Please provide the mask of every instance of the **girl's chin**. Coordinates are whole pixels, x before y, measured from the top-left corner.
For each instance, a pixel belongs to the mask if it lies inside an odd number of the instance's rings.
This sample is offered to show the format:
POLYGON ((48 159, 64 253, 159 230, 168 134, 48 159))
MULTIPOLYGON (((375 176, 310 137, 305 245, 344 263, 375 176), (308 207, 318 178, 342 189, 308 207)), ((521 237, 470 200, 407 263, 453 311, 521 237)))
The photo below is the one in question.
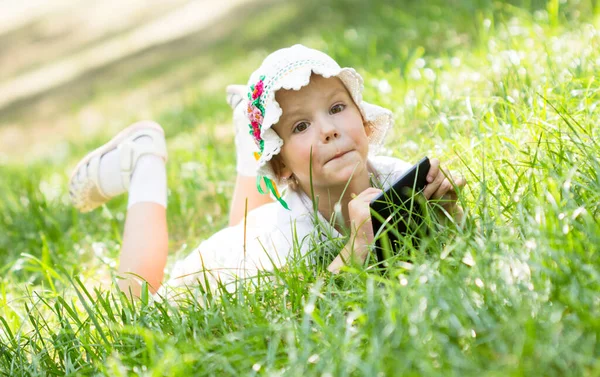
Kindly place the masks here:
POLYGON ((336 166, 329 169, 328 174, 337 179, 341 179, 346 181, 353 177, 355 177, 366 171, 366 164, 362 164, 358 161, 351 164, 347 164, 343 166, 336 166))
MULTIPOLYGON (((365 163, 361 169, 361 167, 358 162, 350 165, 330 167, 326 166, 325 168, 318 171, 313 171, 313 185, 323 187, 330 186, 328 187, 340 186, 345 187, 349 181, 359 179, 367 169, 365 163)), ((306 182, 310 182, 309 178, 309 174, 306 174, 306 182)))
POLYGON ((328 178, 327 181, 336 186, 346 186, 349 182, 356 181, 362 176, 358 171, 350 171, 348 172, 340 172, 337 174, 329 176, 329 180, 328 178))

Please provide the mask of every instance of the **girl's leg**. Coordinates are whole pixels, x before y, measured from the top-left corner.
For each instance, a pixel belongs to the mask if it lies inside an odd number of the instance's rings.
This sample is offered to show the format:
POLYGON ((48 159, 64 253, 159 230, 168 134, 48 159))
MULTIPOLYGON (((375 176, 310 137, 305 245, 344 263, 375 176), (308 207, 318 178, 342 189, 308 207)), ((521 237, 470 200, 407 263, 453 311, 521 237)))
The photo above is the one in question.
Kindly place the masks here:
POLYGON ((168 252, 168 236, 166 216, 166 208, 160 204, 148 202, 138 202, 128 209, 126 217, 120 257, 119 274, 122 278, 119 282, 120 289, 139 298, 141 287, 141 281, 138 276, 147 282, 152 293, 156 292, 161 285, 168 252))
MULTIPOLYGON (((168 234, 166 216, 167 183, 165 161, 159 156, 152 154, 147 154, 140 157, 136 164, 132 174, 129 190, 129 198, 122 244, 119 270, 122 280, 119 281, 119 287, 125 292, 130 292, 135 296, 139 296, 141 287, 140 277, 148 283, 150 292, 155 293, 161 285, 168 252, 168 234)), ((144 136, 136 140, 140 148, 154 149, 153 140, 144 136)), ((161 149, 164 139, 163 135, 160 145, 157 149, 161 149)))
POLYGON ((83 212, 90 211, 114 197, 124 192, 129 191, 129 200, 122 245, 119 272, 122 278, 119 282, 119 286, 122 290, 135 296, 140 296, 141 280, 146 280, 152 293, 158 289, 162 281, 168 250, 168 236, 166 220, 166 147, 162 128, 156 123, 145 121, 136 123, 125 129, 106 144, 87 155, 77 166, 71 178, 70 185, 71 196, 76 207, 83 212))

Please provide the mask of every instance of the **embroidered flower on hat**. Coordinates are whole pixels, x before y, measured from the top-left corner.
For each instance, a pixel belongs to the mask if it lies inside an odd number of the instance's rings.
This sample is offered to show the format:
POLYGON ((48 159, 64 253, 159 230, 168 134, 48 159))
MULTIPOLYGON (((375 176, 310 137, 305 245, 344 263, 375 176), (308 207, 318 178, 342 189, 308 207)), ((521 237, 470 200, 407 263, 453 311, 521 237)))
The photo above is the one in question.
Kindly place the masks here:
MULTIPOLYGON (((265 77, 263 74, 256 84, 252 85, 248 94, 249 100, 247 111, 248 118, 250 122, 249 126, 250 128, 249 133, 253 138, 260 152, 254 154, 257 161, 259 160, 264 150, 264 141, 261 134, 262 126, 265 114, 265 110, 263 105, 261 102, 261 97, 264 92, 264 81, 265 77)), ((271 192, 273 195, 283 207, 289 210, 287 203, 282 199, 278 189, 274 181, 266 176, 265 177, 257 176, 257 188, 260 194, 264 194, 265 192, 261 186, 261 180, 264 181, 267 190, 271 192)))
POLYGON ((264 91, 264 81, 265 77, 264 75, 260 77, 258 82, 250 87, 248 107, 247 108, 247 113, 250 123, 249 125, 250 129, 249 133, 253 138, 260 151, 259 156, 264 150, 264 142, 261 136, 261 129, 264 117, 265 111, 260 98, 264 91))
POLYGON ((264 76, 262 76, 260 80, 257 83, 252 90, 252 98, 253 100, 257 99, 262 95, 264 88, 264 84, 263 79, 264 81, 264 76))

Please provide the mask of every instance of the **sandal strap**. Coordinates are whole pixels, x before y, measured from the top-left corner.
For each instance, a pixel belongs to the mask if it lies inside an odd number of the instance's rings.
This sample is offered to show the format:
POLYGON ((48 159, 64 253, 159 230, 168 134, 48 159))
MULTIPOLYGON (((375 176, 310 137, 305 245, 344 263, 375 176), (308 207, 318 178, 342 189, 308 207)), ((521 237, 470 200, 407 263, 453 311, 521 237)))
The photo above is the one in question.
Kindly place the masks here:
POLYGON ((129 138, 129 140, 119 144, 118 148, 120 152, 120 166, 122 181, 124 188, 128 190, 131 182, 131 176, 138 159, 142 156, 148 154, 155 155, 162 158, 166 161, 168 157, 164 136, 158 131, 151 129, 146 129, 140 131, 129 138), (135 139, 146 135, 152 139, 152 143, 148 143, 140 144, 135 142, 135 139))

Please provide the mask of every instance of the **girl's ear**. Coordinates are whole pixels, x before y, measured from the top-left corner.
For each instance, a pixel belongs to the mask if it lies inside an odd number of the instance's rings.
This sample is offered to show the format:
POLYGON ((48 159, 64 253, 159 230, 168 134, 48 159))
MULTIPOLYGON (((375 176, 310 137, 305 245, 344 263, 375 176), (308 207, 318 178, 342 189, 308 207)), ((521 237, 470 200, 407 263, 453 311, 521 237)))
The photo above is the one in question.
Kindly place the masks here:
POLYGON ((288 179, 292 177, 293 173, 283 162, 283 161, 280 160, 281 168, 280 173, 281 171, 281 177, 288 179))
POLYGON ((373 126, 373 124, 369 121, 363 121, 364 126, 367 137, 370 137, 372 132, 373 126))
POLYGON ((290 178, 291 177, 293 172, 286 166, 281 157, 281 156, 277 155, 273 157, 271 161, 272 167, 276 176, 280 179, 290 178))

